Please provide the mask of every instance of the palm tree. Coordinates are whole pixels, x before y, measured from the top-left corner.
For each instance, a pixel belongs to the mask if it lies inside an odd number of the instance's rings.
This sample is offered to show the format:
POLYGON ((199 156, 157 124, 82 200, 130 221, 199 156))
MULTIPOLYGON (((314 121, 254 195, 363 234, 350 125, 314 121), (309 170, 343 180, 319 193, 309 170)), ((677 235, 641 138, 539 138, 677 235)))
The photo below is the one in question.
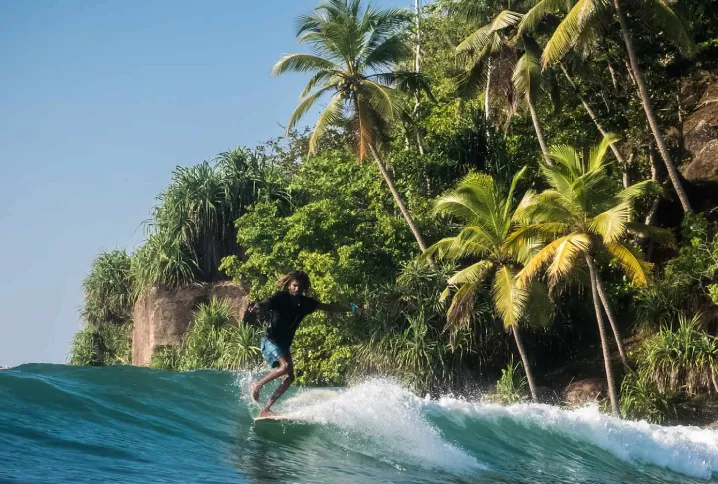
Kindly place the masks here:
MULTIPOLYGON (((536 97, 542 81, 541 69, 539 62, 540 52, 536 43, 526 35, 517 35, 517 29, 524 15, 510 10, 502 10, 495 15, 490 22, 474 31, 462 41, 456 49, 457 53, 465 63, 465 72, 459 82, 460 89, 465 92, 472 92, 482 81, 483 76, 486 80, 484 91, 485 99, 485 109, 487 117, 490 109, 489 99, 492 88, 492 72, 496 69, 492 65, 492 58, 497 66, 510 66, 513 91, 519 102, 524 101, 529 110, 539 145, 547 163, 552 163, 547 155, 548 149, 536 110, 536 97), (518 60, 518 48, 522 48, 524 52, 518 60)), ((489 7, 469 9, 470 14, 476 16, 485 15, 489 7)), ((509 111, 509 118, 516 106, 512 105, 509 111)))
POLYGON ((379 153, 378 144, 386 139, 387 123, 406 111, 405 100, 400 91, 427 90, 428 83, 420 73, 395 69, 396 65, 411 57, 412 51, 398 31, 398 27, 411 18, 403 9, 376 10, 369 6, 362 10, 360 0, 326 0, 310 13, 298 19, 298 42, 310 44, 313 53, 297 53, 284 56, 273 67, 272 74, 278 76, 288 72, 309 72, 313 73, 301 95, 301 101, 290 117, 287 129, 291 130, 322 96, 330 94, 329 102, 321 113, 310 138, 309 151, 314 154, 321 137, 330 125, 340 123, 346 112, 351 122, 351 133, 356 140, 358 155, 360 161, 371 155, 388 186, 401 212, 415 237, 422 252, 426 250, 426 245, 391 177, 379 153))
POLYGON ((448 281, 448 286, 442 297, 447 298, 452 291, 456 289, 447 313, 447 325, 455 329, 467 324, 473 311, 477 293, 490 279, 493 303, 507 330, 512 332, 521 357, 533 400, 537 401, 537 392, 529 361, 520 336, 519 322, 547 323, 549 313, 547 293, 541 282, 533 281, 528 287, 519 287, 514 283, 520 262, 526 260, 530 254, 526 244, 520 252, 512 252, 506 245, 507 238, 518 225, 520 213, 514 200, 514 192, 517 184, 525 172, 526 167, 514 176, 508 192, 497 186, 489 175, 473 174, 464 179, 453 192, 444 196, 437 201, 434 212, 453 215, 464 221, 465 225, 457 236, 443 239, 430 247, 426 254, 441 258, 462 261, 471 258, 479 260, 454 274, 448 281))
MULTIPOLYGON (((626 241, 628 232, 655 237, 662 241, 670 240, 669 232, 632 221, 632 205, 634 200, 654 188, 653 180, 642 181, 619 192, 608 175, 605 155, 611 144, 618 140, 610 134, 584 158, 570 146, 553 147, 549 154, 555 165, 541 165, 543 176, 551 188, 527 200, 525 215, 530 222, 513 233, 509 238, 508 245, 516 249, 542 241, 544 246, 527 262, 517 277, 519 286, 527 285, 548 263, 546 272, 550 287, 572 275, 584 261, 589 270, 593 301, 602 347, 609 393, 614 414, 618 414, 618 405, 610 362, 610 353, 603 320, 602 304, 609 307, 601 277, 597 268, 596 257, 606 252, 637 286, 646 286, 651 267, 639 249, 626 241)), ((621 340, 617 327, 612 327, 619 346, 621 340)))
MULTIPOLYGON (((647 120, 675 190, 685 212, 692 211, 688 198, 681 181, 680 176, 670 156, 653 109, 648 89, 643 79, 639 65, 630 30, 620 0, 576 0, 547 43, 542 56, 543 67, 558 62, 581 41, 581 37, 592 30, 600 19, 615 13, 618 19, 628 56, 631 70, 635 79, 638 91, 647 120)), ((696 49, 681 20, 664 0, 639 0, 639 7, 646 15, 654 18, 656 23, 660 25, 663 33, 676 44, 684 55, 692 56, 696 49)), ((563 8, 566 0, 539 0, 536 4, 526 15, 523 21, 527 29, 535 27, 543 16, 563 8)))

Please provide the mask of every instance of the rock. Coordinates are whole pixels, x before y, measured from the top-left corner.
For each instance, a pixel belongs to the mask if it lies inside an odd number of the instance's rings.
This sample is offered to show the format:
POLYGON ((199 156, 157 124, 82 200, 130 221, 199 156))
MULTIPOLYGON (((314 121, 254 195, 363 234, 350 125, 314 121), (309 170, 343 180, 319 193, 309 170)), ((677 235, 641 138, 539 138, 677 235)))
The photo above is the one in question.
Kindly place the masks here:
POLYGON ((133 314, 132 365, 145 366, 149 365, 154 349, 159 346, 179 346, 193 316, 193 312, 200 303, 209 301, 213 297, 229 300, 234 315, 237 320, 242 320, 249 303, 247 292, 240 284, 232 282, 224 282, 215 284, 195 284, 174 290, 152 289, 135 303, 133 314))
POLYGON ((603 398, 606 394, 606 385, 605 380, 598 378, 593 378, 575 381, 568 385, 564 391, 564 403, 568 406, 573 407, 582 406, 586 404, 603 398))
POLYGON ((718 137, 707 142, 695 156, 691 162, 682 168, 683 175, 686 179, 694 182, 699 181, 713 181, 718 180, 718 137))
POLYGON ((703 93, 695 108, 685 119, 683 123, 683 130, 684 146, 693 156, 692 160, 681 168, 684 177, 688 180, 694 182, 709 181, 718 179, 718 79, 711 78, 704 81, 708 86, 703 93))

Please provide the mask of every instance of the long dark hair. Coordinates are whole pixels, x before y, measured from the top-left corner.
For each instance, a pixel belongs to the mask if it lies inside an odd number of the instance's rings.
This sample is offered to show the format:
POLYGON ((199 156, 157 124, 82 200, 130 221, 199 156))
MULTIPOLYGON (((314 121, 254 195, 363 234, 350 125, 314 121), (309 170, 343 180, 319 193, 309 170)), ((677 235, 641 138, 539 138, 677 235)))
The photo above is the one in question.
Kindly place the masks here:
POLYGON ((277 283, 282 290, 288 290, 289 285, 292 281, 296 281, 302 285, 307 292, 311 288, 311 284, 309 276, 305 272, 301 271, 292 271, 280 277, 277 283))

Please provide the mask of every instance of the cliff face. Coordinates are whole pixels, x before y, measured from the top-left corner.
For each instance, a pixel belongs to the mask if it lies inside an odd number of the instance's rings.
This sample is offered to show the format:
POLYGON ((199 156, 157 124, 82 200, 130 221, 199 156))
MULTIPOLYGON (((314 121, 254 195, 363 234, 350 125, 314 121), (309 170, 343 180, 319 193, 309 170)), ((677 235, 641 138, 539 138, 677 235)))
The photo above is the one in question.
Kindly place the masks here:
POLYGON ((706 87, 695 108, 686 117, 683 124, 684 147, 692 156, 692 160, 682 167, 683 174, 688 181, 695 182, 714 181, 718 180, 718 77, 708 76, 700 82, 706 87))
POLYGON ((224 282, 215 284, 204 285, 196 284, 175 290, 167 290, 154 288, 136 302, 133 312, 132 364, 138 366, 148 366, 155 347, 167 345, 179 346, 193 316, 194 311, 200 303, 209 301, 213 297, 227 299, 237 320, 241 321, 249 304, 247 293, 239 283, 224 282))

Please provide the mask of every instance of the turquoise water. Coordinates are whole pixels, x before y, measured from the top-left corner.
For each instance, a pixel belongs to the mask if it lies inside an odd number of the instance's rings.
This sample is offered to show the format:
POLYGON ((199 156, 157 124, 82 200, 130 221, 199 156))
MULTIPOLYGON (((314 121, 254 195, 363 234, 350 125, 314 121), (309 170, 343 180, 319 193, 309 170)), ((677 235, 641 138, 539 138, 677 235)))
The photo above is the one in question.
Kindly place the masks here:
POLYGON ((449 397, 433 400, 417 397, 390 380, 372 379, 345 389, 302 389, 290 393, 279 409, 301 421, 293 423, 253 423, 258 408, 245 397, 252 375, 212 372, 169 373, 134 367, 85 368, 32 364, 0 372, 0 482, 280 482, 333 483, 350 482, 450 482, 454 483, 485 482, 528 483, 695 482, 718 481, 718 432, 691 427, 662 427, 610 418, 591 407, 573 411, 542 405, 493 406, 449 397))

